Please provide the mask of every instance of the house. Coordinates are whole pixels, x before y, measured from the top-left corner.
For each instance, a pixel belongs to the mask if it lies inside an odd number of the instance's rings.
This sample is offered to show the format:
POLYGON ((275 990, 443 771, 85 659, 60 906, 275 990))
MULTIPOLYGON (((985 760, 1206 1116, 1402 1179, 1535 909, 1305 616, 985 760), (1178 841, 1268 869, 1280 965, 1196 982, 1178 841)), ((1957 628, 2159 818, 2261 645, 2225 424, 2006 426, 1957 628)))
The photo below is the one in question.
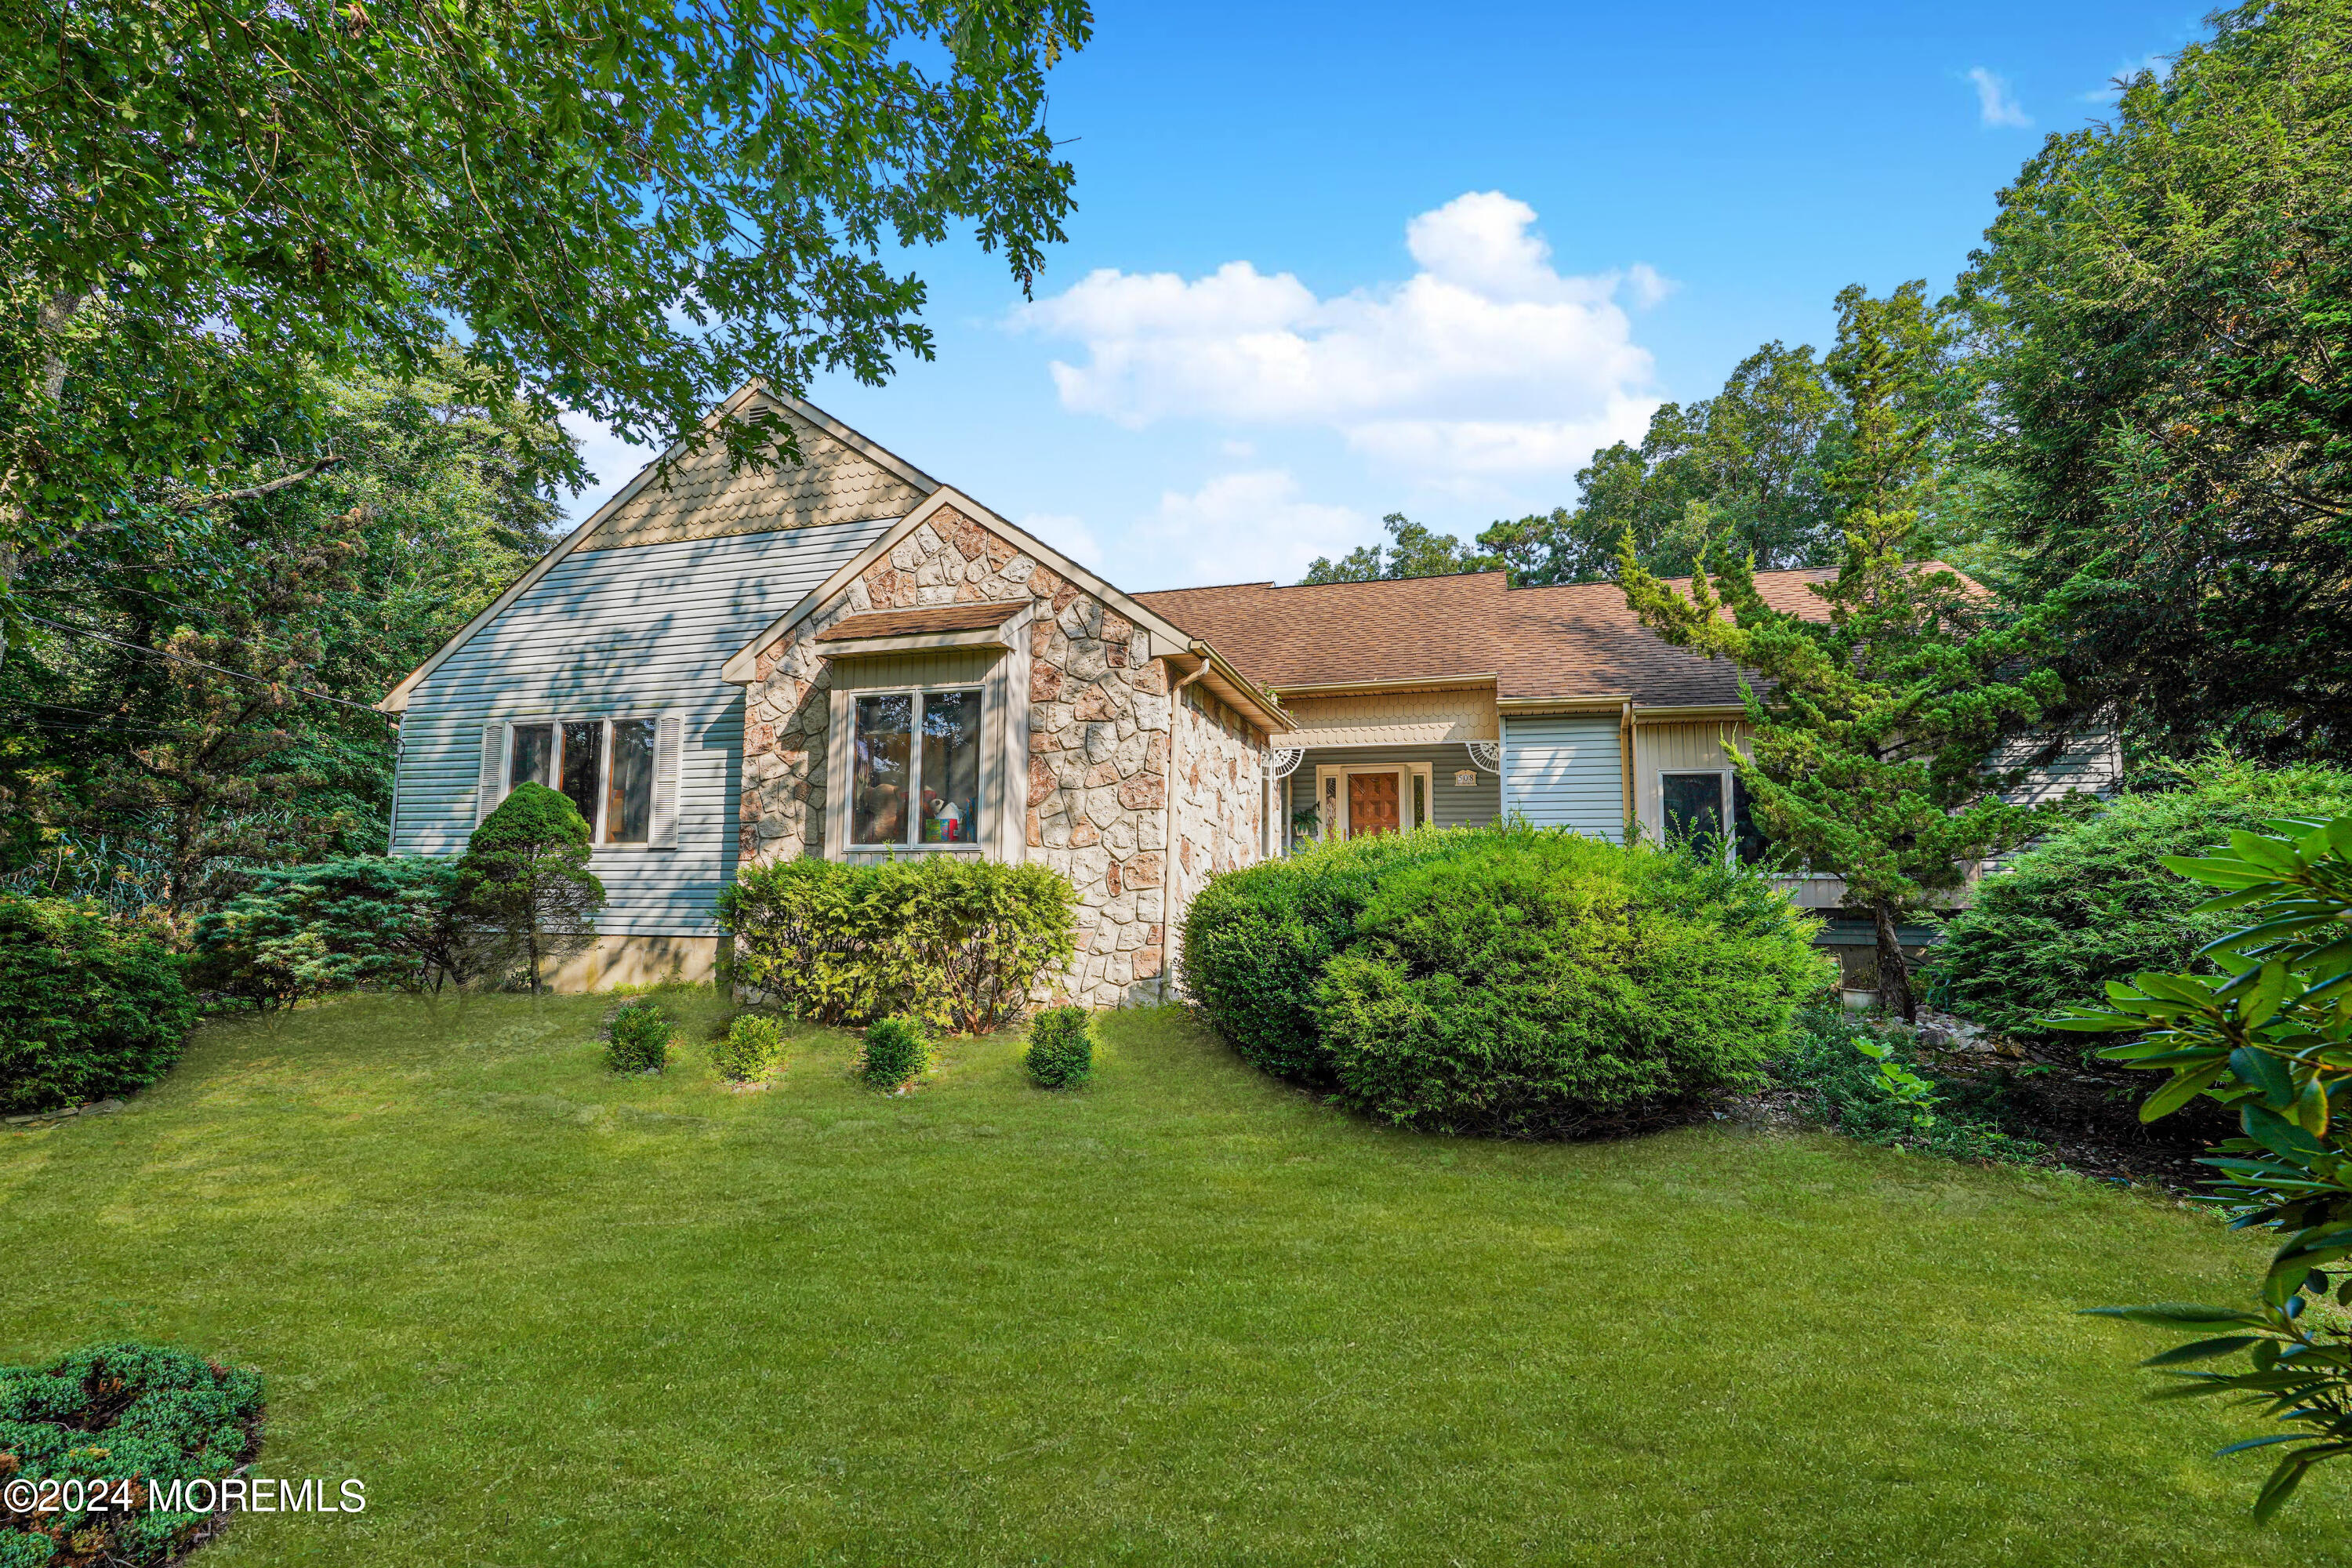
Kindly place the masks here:
MULTIPOLYGON (((1501 573, 1287 588, 1266 583, 1130 594, 810 405, 752 386, 727 400, 710 421, 761 412, 796 431, 802 463, 730 470, 722 448, 678 447, 615 495, 383 699, 401 723, 392 852, 452 855, 516 783, 533 779, 568 794, 592 826, 594 868, 610 896, 599 942, 558 978, 574 988, 713 974, 720 949, 714 901, 740 868, 806 854, 849 860, 945 853, 1043 861, 1078 889, 1079 954, 1059 985, 1095 1006, 1163 997, 1183 908, 1208 878, 1316 837, 1517 818, 1620 839, 1628 829, 1742 832, 1744 805, 1725 751, 1745 730, 1737 670, 1664 645, 1639 626, 1612 584, 1510 589, 1501 573)), ((1818 614, 1817 572, 1759 573, 1759 589, 1779 607, 1818 614)), ((1835 878, 1792 881, 1799 902, 1827 910, 1843 891, 1835 878)))

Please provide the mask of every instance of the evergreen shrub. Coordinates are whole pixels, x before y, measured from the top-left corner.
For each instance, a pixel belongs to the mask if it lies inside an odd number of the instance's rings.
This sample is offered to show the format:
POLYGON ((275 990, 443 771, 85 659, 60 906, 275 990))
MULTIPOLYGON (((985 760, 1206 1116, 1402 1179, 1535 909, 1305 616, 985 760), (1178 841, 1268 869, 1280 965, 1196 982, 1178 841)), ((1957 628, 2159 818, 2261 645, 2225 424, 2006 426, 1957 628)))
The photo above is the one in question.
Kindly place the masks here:
POLYGON ((625 1003, 612 1016, 607 1027, 607 1061, 612 1070, 618 1072, 659 1072, 667 1069, 668 1047, 675 1027, 666 1013, 650 998, 637 998, 625 1003))
POLYGON ((429 858, 354 857, 254 873, 252 886, 221 908, 200 916, 194 927, 192 981, 199 989, 247 1001, 257 1010, 292 1005, 303 998, 365 985, 437 991, 445 982, 463 983, 470 970, 470 944, 457 909, 458 871, 456 861, 429 858))
POLYGON ((1829 964, 1810 943, 1813 927, 1760 873, 1685 848, 1618 845, 1568 833, 1519 826, 1423 831, 1324 849, 1213 879, 1196 901, 1184 935, 1185 982, 1211 1022, 1249 1058, 1286 1078, 1336 1087, 1347 1103, 1390 1123, 1514 1136, 1565 1135, 1627 1123, 1699 1093, 1756 1086, 1796 1006, 1825 987, 1829 964))
POLYGON ((908 1017, 890 1017, 876 1021, 865 1031, 862 1074, 866 1082, 877 1088, 896 1089, 925 1071, 929 1064, 929 1044, 920 1022, 908 1017))
POLYGON ((782 1057, 784 1042, 782 1028, 777 1018, 763 1014, 745 1013, 732 1020, 725 1036, 712 1048, 713 1065, 722 1077, 738 1083, 756 1081, 771 1072, 782 1057))
POLYGON ((1065 1005, 1040 1010, 1033 1018, 1024 1062, 1034 1081, 1047 1089, 1073 1088, 1091 1076, 1094 1047, 1089 1012, 1080 1005, 1065 1005))
MULTIPOLYGON (((1980 884, 1969 907, 1952 920, 1930 956, 1929 999, 1978 1024, 2021 1037, 2048 1041, 2061 1037, 2044 1020, 2059 1010, 2141 972, 2215 971, 2197 952, 2238 926, 2232 912, 2196 910, 2208 890, 2162 866, 2161 858, 2205 856, 2236 831, 2254 831, 2269 817, 2326 816, 2352 809, 2352 772, 2318 764, 2269 769, 2216 756, 2180 768, 2178 788, 2119 795, 2094 816, 2066 825, 1980 884)), ((2109 1065, 2109 1075, 2128 1081, 2128 1072, 2109 1065)))
POLYGON ((597 916, 606 900, 605 889, 591 869, 590 827, 568 796, 543 784, 520 783, 473 832, 458 866, 458 897, 462 920, 488 941, 486 957, 492 966, 519 973, 534 994, 542 988, 544 964, 585 950, 595 939, 597 916))
POLYGON ((0 1564, 104 1564, 147 1568, 173 1561, 195 1543, 219 1507, 218 1482, 253 1457, 262 1409, 262 1382, 256 1372, 226 1369, 178 1350, 127 1342, 79 1351, 42 1366, 0 1366, 0 1454, 7 1466, 0 1479, 59 1483, 55 1501, 87 1500, 79 1486, 68 1490, 63 1483, 130 1479, 129 1496, 110 1489, 104 1508, 23 1511, 0 1500, 0 1564), (194 1482, 196 1506, 185 1506, 194 1482))
POLYGON ((733 938, 736 980, 763 993, 793 1017, 837 1025, 858 1025, 896 1015, 919 1017, 936 1028, 989 1033, 1016 1022, 1039 978, 1066 964, 1075 951, 1076 891, 1066 879, 1043 865, 1002 863, 962 855, 931 855, 911 859, 853 865, 801 858, 745 870, 719 897, 719 921, 733 938))
POLYGON ((94 903, 0 895, 0 1112, 20 1114, 131 1092, 160 1079, 176 1059, 197 1015, 183 978, 184 964, 153 932, 107 919, 94 903))

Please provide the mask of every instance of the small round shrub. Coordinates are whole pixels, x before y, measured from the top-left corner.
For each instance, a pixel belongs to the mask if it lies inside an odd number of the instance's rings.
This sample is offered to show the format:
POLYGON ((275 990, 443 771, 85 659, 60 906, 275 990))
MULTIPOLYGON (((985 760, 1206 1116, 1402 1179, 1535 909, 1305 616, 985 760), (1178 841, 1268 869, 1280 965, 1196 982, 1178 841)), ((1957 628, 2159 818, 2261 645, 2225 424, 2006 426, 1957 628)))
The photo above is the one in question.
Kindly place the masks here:
POLYGON ((1092 1072, 1094 1045, 1087 1009, 1075 1005, 1042 1009, 1032 1021, 1029 1044, 1024 1061, 1035 1082, 1047 1089, 1072 1087, 1086 1080, 1092 1072))
POLYGON ((1702 1092, 1756 1087, 1797 1005, 1822 990, 1828 963, 1811 944, 1812 925, 1756 873, 1694 852, 1520 827, 1469 833, 1440 854, 1389 867, 1356 921, 1356 940, 1331 958, 1316 990, 1316 1011, 1343 1097, 1364 1112, 1394 1124, 1510 1136, 1565 1136, 1624 1126, 1702 1092))
MULTIPOLYGON (((1969 909, 1951 920, 1930 956, 1927 998, 1979 1025, 2026 1038, 2081 1045, 2083 1037, 2044 1028, 2039 1021, 2069 1004, 2100 1002, 2105 982, 2144 972, 2211 971, 2197 949, 2243 924, 2235 911, 2191 912, 2212 891, 2162 867, 2162 856, 2196 857, 2269 817, 2337 815, 2352 809, 2352 773, 2321 764, 2269 769, 2214 757, 2181 768, 2178 789, 2119 795, 2095 816, 2063 826, 1979 887, 1969 909)), ((2146 1076, 2105 1064, 2114 1076, 2144 1090, 2146 1076)))
POLYGON ((152 933, 109 921, 96 904, 0 894, 0 1112, 21 1114, 135 1091, 158 1080, 176 1060, 197 1009, 183 981, 183 963, 152 933))
POLYGON ((735 1017, 724 1037, 712 1048, 713 1065, 722 1077, 736 1082, 751 1082, 765 1077, 780 1060, 784 1044, 782 1027, 775 1017, 762 1014, 750 1013, 735 1017))
POLYGON ((262 1382, 256 1372, 225 1369, 184 1352, 128 1342, 79 1351, 44 1366, 0 1366, 0 1447, 13 1463, 0 1479, 61 1482, 131 1479, 130 1508, 30 1513, 0 1503, 0 1564, 90 1563, 159 1565, 173 1561, 194 1545, 219 1507, 218 1482, 253 1457, 262 1407, 262 1382))
POLYGON ((666 1069, 674 1025, 661 1008, 648 998, 639 998, 625 1004, 612 1017, 608 1026, 607 1063, 616 1072, 659 1072, 666 1069))
POLYGON ((919 1021, 903 1017, 892 1017, 876 1021, 865 1032, 862 1074, 867 1083, 878 1088, 897 1089, 925 1070, 929 1060, 929 1044, 919 1021))

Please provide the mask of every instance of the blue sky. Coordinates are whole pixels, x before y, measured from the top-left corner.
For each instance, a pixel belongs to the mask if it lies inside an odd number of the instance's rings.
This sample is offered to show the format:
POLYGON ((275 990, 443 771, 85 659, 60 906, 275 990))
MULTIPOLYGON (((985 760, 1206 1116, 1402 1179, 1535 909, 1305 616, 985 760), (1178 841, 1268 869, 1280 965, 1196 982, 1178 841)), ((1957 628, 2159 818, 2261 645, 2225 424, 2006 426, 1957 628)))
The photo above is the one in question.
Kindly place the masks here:
MULTIPOLYGON (((964 242, 914 254, 939 351, 874 389, 840 378, 811 388, 814 402, 1131 589, 1298 576, 1309 559, 1380 538, 1379 518, 1396 510, 1465 537, 1493 520, 1573 501, 1573 474, 1598 444, 1639 432, 1656 402, 1706 396, 1760 342, 1826 342, 1839 287, 1950 282, 1993 212, 1995 194, 2046 136, 2100 115, 2110 79, 2200 36, 2200 10, 2128 3, 1475 7, 1152 5, 1102 4, 1093 44, 1056 70, 1051 122, 1076 167, 1078 212, 1026 306, 997 261, 964 242)), ((591 430, 586 453, 602 483, 568 508, 582 517, 643 459, 591 430)))

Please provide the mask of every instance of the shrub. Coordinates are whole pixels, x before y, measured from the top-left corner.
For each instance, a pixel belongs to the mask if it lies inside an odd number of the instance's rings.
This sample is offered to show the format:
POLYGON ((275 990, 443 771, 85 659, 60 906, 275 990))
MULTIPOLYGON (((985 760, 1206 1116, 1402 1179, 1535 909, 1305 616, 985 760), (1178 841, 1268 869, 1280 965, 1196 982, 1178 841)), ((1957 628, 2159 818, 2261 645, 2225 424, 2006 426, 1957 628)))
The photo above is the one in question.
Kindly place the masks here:
POLYGON ((927 1069, 929 1047, 919 1021, 905 1017, 891 1017, 876 1021, 865 1032, 862 1074, 867 1083, 884 1089, 898 1089, 927 1069))
POLYGON ((255 1372, 227 1370, 180 1351, 138 1343, 116 1343, 77 1352, 46 1365, 0 1367, 0 1451, 15 1461, 6 1479, 60 1483, 58 1501, 74 1500, 62 1482, 131 1479, 130 1508, 33 1513, 0 1501, 0 1563, 164 1564, 192 1547, 218 1508, 217 1483, 253 1456, 262 1408, 262 1383, 255 1372), (190 1482, 199 1483, 197 1506, 186 1507, 190 1482))
POLYGON ((607 1059, 612 1070, 618 1072, 658 1072, 666 1069, 674 1025, 663 1010, 649 998, 637 998, 624 1004, 610 1018, 607 1028, 608 1042, 607 1059))
POLYGON ((251 889, 195 921, 191 978, 198 987, 250 1001, 258 1009, 291 1005, 306 996, 371 984, 418 991, 466 980, 471 959, 457 908, 458 872, 456 862, 427 858, 357 857, 255 873, 251 889))
POLYGON ((782 1055, 785 1039, 779 1020, 767 1015, 748 1013, 735 1017, 724 1037, 712 1048, 713 1065, 722 1077, 738 1083, 758 1080, 772 1070, 782 1055))
POLYGON ((2252 830, 2267 816, 2318 815, 2352 808, 2352 773, 2315 764, 2272 770, 2216 757, 2180 769, 2181 788, 2118 796, 2095 816, 2065 826, 1980 885, 1969 908, 1951 921, 1930 957, 1929 997, 1975 1022, 2019 1037, 2047 1040, 2057 1035, 2042 1019, 2069 1004, 2100 994, 2105 983, 2146 971, 2210 970, 2197 950, 2235 928, 2228 913, 2197 911, 2205 889, 2163 867, 2161 857, 2202 855, 2237 830, 2252 830))
POLYGON ((1701 1092, 1753 1086, 1796 1005, 1825 984, 1826 963, 1811 945, 1811 925, 1759 873, 1685 849, 1628 845, 1523 826, 1436 835, 1379 865, 1351 940, 1325 963, 1313 1006, 1334 1078, 1349 1103, 1388 1122, 1516 1136, 1568 1134, 1625 1121, 1701 1092))
POLYGON ((159 1079, 176 1059, 197 1011, 183 982, 183 963, 151 932, 108 921, 95 905, 0 894, 0 1112, 23 1113, 134 1091, 159 1079))
POLYGON ((1050 1089, 1074 1086, 1086 1080, 1092 1072, 1094 1045, 1087 1009, 1075 1005, 1042 1009, 1032 1021, 1029 1045, 1024 1061, 1036 1083, 1050 1089))
POLYGON ((1996 1120, 1966 1105, 1969 1087, 1941 1079, 1917 1059, 1914 1035, 1902 1025, 1860 1018, 1832 1004, 1817 1004, 1799 1010, 1784 1044, 1767 1063, 1773 1079, 1805 1095, 1803 1109, 1810 1117, 1858 1142, 1916 1150, 1954 1159, 2024 1163, 2042 1153, 2040 1143, 2004 1131, 1996 1120))
POLYGON ((590 869, 590 828, 567 795, 543 785, 529 782, 518 784, 473 832, 458 869, 462 917, 496 939, 490 952, 492 961, 505 967, 520 967, 535 994, 542 986, 542 963, 583 950, 594 941, 596 915, 605 902, 605 889, 590 869))
POLYGON ((898 1015, 919 1016, 935 1026, 986 1033, 1013 1022, 1041 976, 1067 963, 1075 950, 1075 889, 1050 868, 934 854, 915 860, 849 865, 802 858, 746 870, 719 897, 719 923, 733 935, 737 980, 762 991, 795 1017, 851 1026, 898 1015))
POLYGON ((1331 957, 1355 939, 1355 921, 1382 874, 1392 868, 1454 850, 1470 830, 1425 831, 1337 842, 1212 878, 1188 907, 1181 942, 1181 973, 1185 992, 1215 1031, 1250 1062, 1279 1077, 1324 1087, 1334 1079, 1314 1007, 1315 988, 1331 957))

